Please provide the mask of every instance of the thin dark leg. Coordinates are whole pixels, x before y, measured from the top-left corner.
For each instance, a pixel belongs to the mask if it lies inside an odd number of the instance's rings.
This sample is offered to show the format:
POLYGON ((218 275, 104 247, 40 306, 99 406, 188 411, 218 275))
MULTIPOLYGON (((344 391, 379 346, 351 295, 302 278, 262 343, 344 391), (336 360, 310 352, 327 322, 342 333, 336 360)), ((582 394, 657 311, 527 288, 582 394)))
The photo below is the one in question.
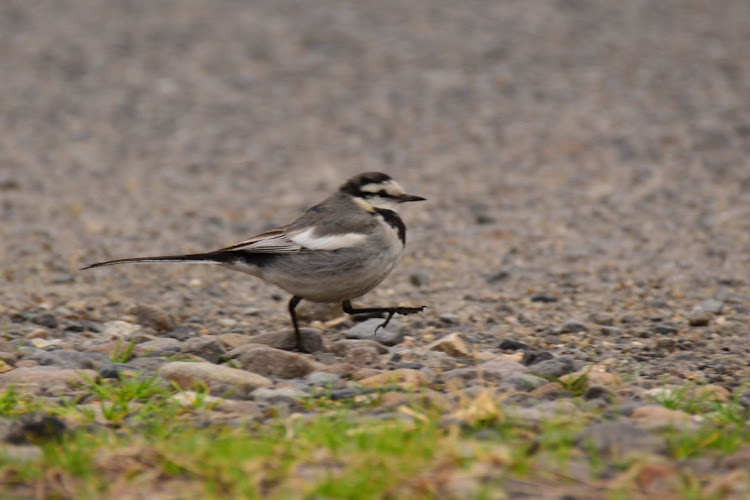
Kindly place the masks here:
POLYGON ((348 314, 375 313, 384 313, 389 314, 384 322, 376 328, 375 333, 381 328, 385 328, 387 326, 394 314, 407 315, 422 312, 425 308, 425 306, 413 307, 380 307, 358 308, 356 309, 352 306, 351 301, 347 300, 342 302, 343 311, 348 314))
POLYGON ((289 311, 294 329, 296 341, 296 349, 300 352, 308 352, 303 346, 301 334, 299 329, 298 322, 296 317, 295 310, 296 306, 301 302, 302 298, 297 296, 293 296, 290 300, 288 306, 289 311))

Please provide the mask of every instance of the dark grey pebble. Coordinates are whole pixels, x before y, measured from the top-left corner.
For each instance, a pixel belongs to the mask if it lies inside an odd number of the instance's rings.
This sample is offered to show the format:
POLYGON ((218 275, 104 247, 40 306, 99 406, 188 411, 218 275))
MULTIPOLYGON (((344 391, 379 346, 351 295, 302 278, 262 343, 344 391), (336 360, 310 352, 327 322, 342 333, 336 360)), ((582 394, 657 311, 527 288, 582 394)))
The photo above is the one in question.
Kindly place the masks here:
POLYGON ((532 373, 544 377, 553 377, 558 378, 569 373, 575 372, 578 368, 578 363, 574 360, 566 356, 556 357, 558 358, 549 359, 533 364, 529 371, 532 373))
POLYGON ((56 439, 60 439, 66 430, 65 422, 54 416, 34 412, 23 415, 12 423, 5 439, 8 443, 15 444, 35 444, 56 439))
POLYGON ((175 339, 183 342, 191 338, 201 336, 200 332, 196 329, 189 326, 179 326, 174 328, 163 334, 163 336, 175 339))
POLYGON ((521 364, 525 366, 529 366, 548 360, 553 359, 554 355, 546 351, 527 350, 523 354, 521 364))
POLYGON ((512 275, 509 269, 501 269, 488 277, 487 278, 487 283, 494 283, 506 280, 508 278, 512 275))
POLYGON ((584 400, 603 399, 610 403, 614 402, 616 399, 616 394, 609 389, 603 386, 590 386, 586 391, 583 396, 584 400))
POLYGON ((498 348, 504 350, 515 350, 528 349, 531 347, 526 344, 522 342, 512 339, 503 339, 499 344, 498 348))
POLYGON ((575 319, 569 319, 564 322, 561 328, 561 333, 572 333, 587 332, 588 328, 585 323, 575 319))
POLYGON ((36 351, 24 358, 35 360, 42 366, 53 366, 65 369, 92 369, 96 370, 110 363, 108 357, 100 353, 90 353, 62 349, 53 351, 36 351))
POLYGON ((425 366, 421 363, 417 362, 398 362, 400 363, 396 363, 393 367, 395 369, 411 369, 418 370, 424 367, 425 366))
POLYGON ((31 319, 32 322, 39 325, 52 329, 57 328, 58 324, 59 324, 57 319, 54 314, 50 313, 43 313, 33 316, 31 319))
POLYGON ((676 334, 678 332, 678 328, 672 325, 662 323, 659 323, 652 325, 651 330, 654 333, 668 335, 676 334))
POLYGON ((545 292, 537 293, 533 294, 530 298, 532 302, 553 303, 558 301, 558 297, 553 294, 545 292))

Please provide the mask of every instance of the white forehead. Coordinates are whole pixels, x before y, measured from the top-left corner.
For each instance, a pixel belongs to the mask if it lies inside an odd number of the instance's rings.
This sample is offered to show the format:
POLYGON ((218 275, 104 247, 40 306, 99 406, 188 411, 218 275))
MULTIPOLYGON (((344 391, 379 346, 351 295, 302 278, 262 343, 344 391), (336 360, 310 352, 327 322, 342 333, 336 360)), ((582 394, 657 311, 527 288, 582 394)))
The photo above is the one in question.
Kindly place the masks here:
POLYGON ((382 190, 389 194, 394 195, 399 195, 405 193, 404 189, 394 180, 391 179, 386 181, 378 183, 370 183, 363 185, 359 188, 361 192, 376 193, 382 190))

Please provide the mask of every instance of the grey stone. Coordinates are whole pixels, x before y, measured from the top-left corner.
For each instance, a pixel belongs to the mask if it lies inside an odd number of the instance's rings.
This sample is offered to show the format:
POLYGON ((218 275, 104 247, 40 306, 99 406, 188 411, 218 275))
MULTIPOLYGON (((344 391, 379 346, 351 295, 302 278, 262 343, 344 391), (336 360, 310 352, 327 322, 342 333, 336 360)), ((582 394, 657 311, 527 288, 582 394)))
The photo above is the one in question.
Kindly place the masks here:
MULTIPOLYGON (((256 344, 261 344, 278 349, 289 350, 294 350, 297 345, 296 337, 293 330, 285 330, 278 332, 269 332, 256 335, 250 337, 249 342, 256 344)), ((307 352, 312 353, 319 352, 324 350, 324 342, 320 331, 316 329, 303 327, 300 331, 303 347, 307 352)))
POLYGON ((577 445, 585 449, 593 448, 602 456, 608 458, 621 458, 635 454, 662 453, 666 447, 664 438, 655 435, 630 423, 617 421, 594 424, 583 430, 577 439, 577 445))
POLYGON ((313 386, 332 387, 340 381, 341 377, 335 374, 324 372, 317 371, 311 373, 306 377, 306 381, 313 386))
POLYGON ((572 333, 587 332, 588 328, 585 323, 575 319, 567 319, 563 324, 561 328, 561 333, 572 333))
POLYGON ((33 323, 52 329, 57 328, 59 323, 55 315, 51 313, 42 313, 32 317, 31 320, 33 323))
POLYGON ((504 381, 512 386, 515 390, 525 392, 538 388, 548 383, 548 380, 528 373, 515 373, 504 379, 504 381))
POLYGON ((134 350, 139 354, 156 351, 179 352, 183 349, 183 342, 169 337, 164 337, 148 341, 135 345, 134 350))
POLYGON ((703 301, 698 304, 697 309, 709 312, 715 314, 719 314, 722 312, 724 304, 723 301, 718 300, 714 299, 708 299, 703 301))
POLYGON ((286 379, 303 377, 318 369, 320 365, 303 355, 281 350, 258 344, 250 344, 237 348, 232 352, 243 349, 235 359, 243 369, 266 376, 271 376, 286 379))
POLYGON ((373 340, 344 339, 332 344, 332 351, 336 356, 345 357, 350 350, 363 347, 371 347, 377 350, 378 354, 385 354, 389 352, 389 349, 383 345, 373 340))
POLYGON ((271 404, 275 404, 281 402, 295 402, 302 398, 307 397, 307 393, 300 390, 289 387, 285 387, 281 388, 261 388, 254 390, 251 394, 252 399, 258 402, 266 402, 271 404))
POLYGON ((452 325, 457 325, 460 323, 460 319, 458 315, 451 313, 444 313, 439 316, 440 321, 445 324, 452 325))
POLYGON ((213 363, 176 361, 167 363, 161 366, 158 373, 161 377, 174 382, 184 389, 193 389, 196 384, 204 384, 210 388, 217 386, 231 386, 242 392, 246 393, 261 387, 268 387, 274 384, 268 379, 260 375, 243 370, 213 363))
POLYGON ((62 388, 79 384, 84 384, 91 380, 96 380, 98 374, 96 371, 85 369, 65 369, 49 367, 41 367, 27 368, 21 367, 5 373, 0 373, 0 387, 5 387, 12 384, 20 389, 36 392, 43 390, 51 391, 54 388, 62 388))
POLYGON ((602 326, 613 326, 615 319, 613 314, 606 312, 594 312, 589 316, 589 320, 593 323, 602 326))
POLYGON ((346 332, 347 339, 359 339, 372 340, 390 346, 401 343, 404 339, 406 331, 402 324, 392 319, 385 328, 378 328, 384 321, 384 319, 378 318, 372 318, 355 325, 346 332))
POLYGON ((91 369, 98 370, 102 367, 108 365, 110 362, 107 356, 99 353, 91 353, 68 350, 45 351, 41 350, 37 350, 30 355, 24 358, 36 360, 41 366, 53 366, 66 369, 91 369))
POLYGON ((529 369, 531 373, 544 377, 553 377, 558 378, 572 372, 577 371, 578 365, 573 359, 565 356, 555 358, 546 360, 535 364, 529 369))
POLYGON ((521 362, 524 366, 530 366, 541 362, 546 360, 553 359, 554 355, 549 352, 545 351, 528 350, 524 351, 521 362))
POLYGON ((211 335, 191 338, 183 342, 182 348, 182 352, 196 355, 212 363, 217 363, 225 353, 224 347, 220 340, 215 336, 211 335))
POLYGON ((508 378, 513 375, 526 372, 527 368, 514 360, 506 357, 501 357, 496 359, 482 363, 476 366, 467 368, 459 368, 447 371, 443 373, 443 377, 446 381, 454 379, 469 380, 475 380, 479 379, 491 382, 497 382, 508 378))

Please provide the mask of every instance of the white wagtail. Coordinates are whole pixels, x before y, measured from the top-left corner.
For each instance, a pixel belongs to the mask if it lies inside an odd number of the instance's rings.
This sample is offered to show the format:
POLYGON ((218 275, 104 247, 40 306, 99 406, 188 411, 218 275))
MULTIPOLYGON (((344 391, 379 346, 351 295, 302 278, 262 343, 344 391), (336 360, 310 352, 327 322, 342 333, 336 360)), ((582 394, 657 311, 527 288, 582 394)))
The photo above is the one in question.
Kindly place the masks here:
POLYGON ((340 302, 346 314, 370 313, 387 314, 386 320, 377 328, 386 327, 394 314, 407 315, 423 311, 424 307, 380 307, 354 308, 350 301, 364 295, 385 279, 397 264, 405 245, 406 227, 394 209, 399 203, 425 200, 425 198, 407 194, 399 184, 384 173, 368 172, 353 177, 340 187, 338 191, 321 203, 310 208, 294 222, 225 248, 205 253, 117 259, 93 264, 81 269, 127 263, 160 262, 197 262, 217 264, 227 268, 250 274, 273 284, 292 294, 288 307, 294 329, 297 350, 305 351, 294 310, 301 300, 322 303, 340 302))

